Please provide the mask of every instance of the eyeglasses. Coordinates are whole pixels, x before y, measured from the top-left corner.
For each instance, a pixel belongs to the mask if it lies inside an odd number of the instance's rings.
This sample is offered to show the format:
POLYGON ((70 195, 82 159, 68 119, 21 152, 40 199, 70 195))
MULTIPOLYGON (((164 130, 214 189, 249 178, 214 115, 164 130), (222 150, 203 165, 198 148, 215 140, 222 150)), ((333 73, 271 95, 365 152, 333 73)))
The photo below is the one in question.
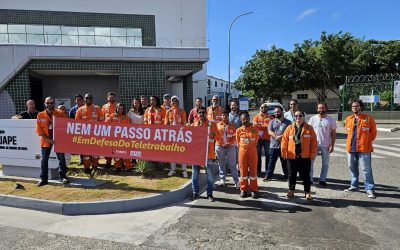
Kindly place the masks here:
POLYGON ((302 115, 295 115, 296 118, 300 118, 304 116, 302 115))

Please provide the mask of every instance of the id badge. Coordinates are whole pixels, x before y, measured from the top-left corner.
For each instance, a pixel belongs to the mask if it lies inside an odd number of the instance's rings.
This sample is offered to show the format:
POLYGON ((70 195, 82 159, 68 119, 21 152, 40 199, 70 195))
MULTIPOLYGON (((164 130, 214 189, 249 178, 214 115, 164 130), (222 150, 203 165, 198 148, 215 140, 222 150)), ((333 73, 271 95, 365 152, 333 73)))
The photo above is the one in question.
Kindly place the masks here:
POLYGON ((51 129, 49 130, 53 129, 52 124, 50 122, 48 129, 51 129))

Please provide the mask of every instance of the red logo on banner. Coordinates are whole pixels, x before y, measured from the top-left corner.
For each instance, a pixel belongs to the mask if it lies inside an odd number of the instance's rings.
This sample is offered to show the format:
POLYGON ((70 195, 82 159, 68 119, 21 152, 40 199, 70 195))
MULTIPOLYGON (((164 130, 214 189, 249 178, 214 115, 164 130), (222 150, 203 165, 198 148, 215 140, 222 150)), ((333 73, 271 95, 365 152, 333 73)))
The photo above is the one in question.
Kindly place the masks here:
POLYGON ((182 163, 198 165, 205 165, 207 156, 206 154, 207 146, 207 128, 201 127, 154 125, 153 126, 133 124, 127 125, 87 121, 55 117, 54 120, 54 137, 55 141, 54 148, 56 152, 74 153, 84 155, 93 155, 122 158, 132 158, 153 161, 182 163))

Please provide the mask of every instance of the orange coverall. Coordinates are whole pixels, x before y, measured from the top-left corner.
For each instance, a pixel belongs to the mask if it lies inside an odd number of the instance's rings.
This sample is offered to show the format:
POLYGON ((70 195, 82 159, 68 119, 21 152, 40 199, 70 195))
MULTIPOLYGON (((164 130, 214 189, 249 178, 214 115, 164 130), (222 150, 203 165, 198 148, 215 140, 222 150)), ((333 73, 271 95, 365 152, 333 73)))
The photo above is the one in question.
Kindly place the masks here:
POLYGON ((153 108, 151 107, 149 107, 145 110, 144 115, 144 124, 148 125, 161 125, 165 123, 165 119, 166 113, 165 109, 164 109, 160 107, 159 109, 155 109, 154 108, 155 114, 154 124, 152 124, 152 117, 151 112, 153 108))
MULTIPOLYGON (((102 111, 99 106, 93 104, 89 106, 85 105, 79 108, 76 113, 75 119, 77 120, 98 121, 102 121, 104 120, 104 116, 102 111)), ((99 156, 89 156, 85 155, 84 157, 83 155, 84 163, 83 161, 84 167, 85 168, 90 168, 91 165, 93 168, 97 168, 99 164, 99 156)))
POLYGON ((223 108, 220 106, 218 106, 214 108, 212 106, 208 106, 206 114, 207 114, 207 119, 212 122, 216 123, 222 121, 222 114, 223 108))
MULTIPOLYGON (((103 105, 102 107, 102 111, 104 115, 106 121, 111 115, 113 115, 116 111, 116 102, 112 103, 108 102, 108 103, 103 105)), ((110 157, 105 157, 107 164, 107 165, 111 164, 112 158, 110 157)))
MULTIPOLYGON (((36 130, 37 135, 42 136, 40 135, 44 134, 49 137, 49 133, 50 119, 46 110, 43 111, 38 113, 37 117, 36 130)), ((56 109, 54 109, 52 113, 53 117, 52 122, 54 119, 54 117, 67 117, 66 113, 60 110, 56 109)), ((40 143, 41 147, 50 147, 51 145, 42 137, 41 136, 41 141, 40 143)))
POLYGON ((185 111, 179 108, 173 107, 171 107, 166 113, 165 121, 165 125, 186 125, 187 121, 186 111, 185 113, 185 111))
MULTIPOLYGON (((107 118, 106 118, 105 122, 113 123, 118 124, 131 124, 129 117, 125 115, 118 115, 117 113, 113 113, 107 118)), ((122 165, 123 162, 126 170, 131 170, 132 168, 132 163, 131 159, 114 158, 114 165, 116 169, 121 169, 122 165)), ((109 157, 106 157, 107 161, 108 159, 109 157)), ((110 157, 110 162, 111 162, 111 158, 110 157)))
POLYGON ((237 129, 236 134, 236 141, 239 148, 238 156, 239 158, 240 180, 240 189, 243 191, 247 191, 249 187, 248 181, 250 178, 250 192, 258 192, 257 175, 257 150, 258 130, 256 126, 250 125, 248 127, 244 126, 244 125, 237 129))

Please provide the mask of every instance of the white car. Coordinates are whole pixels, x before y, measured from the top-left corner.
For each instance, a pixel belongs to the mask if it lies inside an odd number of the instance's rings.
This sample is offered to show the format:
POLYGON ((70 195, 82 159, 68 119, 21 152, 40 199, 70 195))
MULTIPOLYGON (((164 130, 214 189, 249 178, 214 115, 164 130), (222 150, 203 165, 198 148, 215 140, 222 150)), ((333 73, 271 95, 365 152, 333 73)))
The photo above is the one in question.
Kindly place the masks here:
POLYGON ((267 111, 270 118, 270 119, 274 119, 275 117, 274 112, 275 108, 279 106, 280 107, 283 109, 283 113, 282 114, 286 112, 286 111, 282 104, 278 102, 265 102, 267 103, 263 103, 263 105, 267 105, 268 109, 267 110, 269 111, 267 111))

